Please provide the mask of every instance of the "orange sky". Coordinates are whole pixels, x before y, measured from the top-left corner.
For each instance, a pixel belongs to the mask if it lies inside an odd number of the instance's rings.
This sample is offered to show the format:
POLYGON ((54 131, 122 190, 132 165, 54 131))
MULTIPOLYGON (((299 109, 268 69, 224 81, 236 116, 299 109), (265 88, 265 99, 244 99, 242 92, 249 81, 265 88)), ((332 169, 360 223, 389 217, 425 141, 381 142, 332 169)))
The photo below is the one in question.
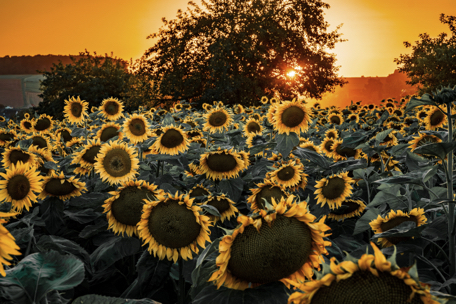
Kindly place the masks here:
MULTIPOLYGON (((153 41, 146 39, 147 35, 158 31, 162 23, 161 18, 173 19, 178 9, 186 9, 188 0, 134 0, 130 1, 112 0, 83 0, 73 1, 51 0, 0 0, 0 56, 41 55, 54 54, 59 55, 77 54, 85 49, 100 54, 108 53, 126 60, 139 58, 145 50, 153 45, 153 41)), ((403 45, 403 41, 416 42, 419 33, 427 32, 433 37, 444 31, 448 32, 448 27, 439 22, 439 13, 456 14, 456 0, 384 0, 380 1, 368 0, 326 0, 332 7, 326 11, 325 18, 333 30, 337 24, 344 24, 340 31, 347 42, 340 43, 332 50, 337 56, 337 65, 340 65, 339 75, 347 77, 370 76, 386 76, 394 71, 397 66, 392 60, 401 54, 409 52, 403 45)), ((200 5, 199 0, 193 1, 200 5)))

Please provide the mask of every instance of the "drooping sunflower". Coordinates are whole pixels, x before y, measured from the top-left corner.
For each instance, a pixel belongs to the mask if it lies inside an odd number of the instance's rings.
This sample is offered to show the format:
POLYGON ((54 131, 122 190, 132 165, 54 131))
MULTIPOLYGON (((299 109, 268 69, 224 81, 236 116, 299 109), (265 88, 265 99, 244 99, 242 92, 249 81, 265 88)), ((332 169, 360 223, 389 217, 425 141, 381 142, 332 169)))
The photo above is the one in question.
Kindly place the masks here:
POLYGON ((355 149, 347 147, 343 147, 342 145, 343 141, 342 139, 336 139, 333 144, 332 147, 332 156, 335 160, 336 161, 342 160, 346 160, 350 157, 354 157, 355 159, 359 159, 361 150, 359 149, 355 149))
POLYGON ((189 143, 197 143, 201 146, 199 147, 205 148, 207 145, 207 140, 205 138, 199 137, 193 137, 190 141, 189 143))
POLYGON ((95 159, 95 165, 94 163, 95 172, 99 174, 103 181, 106 181, 111 184, 117 184, 125 182, 135 177, 139 168, 139 160, 137 156, 137 150, 133 147, 121 141, 117 140, 102 145, 100 150, 95 159))
POLYGON ((71 164, 78 164, 82 167, 86 168, 90 170, 93 168, 96 160, 95 159, 97 155, 100 151, 102 145, 101 141, 97 138, 90 140, 89 138, 88 142, 81 151, 77 152, 75 152, 71 164))
POLYGON ((102 142, 106 142, 110 139, 116 136, 117 136, 120 141, 123 137, 123 132, 120 131, 121 127, 117 124, 114 122, 110 122, 112 123, 107 123, 103 125, 96 135, 102 142))
POLYGON ((256 184, 257 188, 249 189, 253 193, 247 198, 247 203, 250 204, 250 208, 255 212, 260 212, 258 211, 266 208, 265 204, 265 200, 270 204, 272 204, 272 199, 275 199, 276 202, 278 202, 283 198, 287 199, 290 195, 284 187, 269 180, 266 180, 262 183, 256 184))
POLYGON ((37 146, 30 146, 28 150, 28 152, 34 154, 36 157, 36 163, 37 169, 41 174, 46 175, 50 174, 54 171, 53 169, 49 169, 44 167, 44 163, 49 162, 57 163, 53 158, 52 153, 50 150, 42 148, 41 149, 36 147, 37 146))
POLYGON ((103 100, 99 108, 103 117, 111 121, 115 121, 123 116, 123 109, 124 107, 122 102, 116 98, 111 97, 103 100))
POLYGON ((4 147, 12 141, 16 139, 17 135, 16 131, 7 129, 0 129, 0 147, 4 147))
POLYGON ((80 99, 79 95, 76 99, 74 96, 65 101, 64 112, 65 119, 66 117, 71 124, 75 124, 82 123, 88 114, 87 111, 88 111, 89 103, 85 101, 80 99))
POLYGON ((328 219, 340 220, 344 221, 345 219, 350 218, 361 215, 361 214, 364 210, 366 206, 361 200, 345 199, 342 203, 340 208, 331 211, 328 215, 328 219))
POLYGON ((198 254, 199 250, 198 246, 205 248, 206 241, 210 243, 209 232, 209 227, 211 224, 208 217, 199 213, 201 209, 197 206, 193 205, 193 199, 188 196, 183 194, 179 195, 177 193, 157 200, 146 200, 143 207, 141 219, 137 226, 139 232, 139 236, 143 241, 144 245, 148 244, 148 251, 156 256, 161 260, 166 259, 176 262, 180 256, 183 260, 193 259, 192 251, 198 254))
POLYGON ((254 288, 262 284, 278 281, 282 282, 289 287, 291 283, 302 281, 306 278, 311 279, 313 275, 313 268, 319 268, 322 260, 322 254, 327 254, 326 247, 332 243, 323 240, 329 227, 324 224, 325 217, 317 222, 316 217, 309 213, 306 202, 292 203, 293 198, 289 196, 287 200, 283 199, 277 203, 273 202, 273 209, 267 213, 265 209, 260 211, 261 217, 256 219, 243 215, 239 216, 237 220, 240 225, 230 234, 223 237, 219 245, 219 254, 216 260, 217 269, 209 278, 218 288, 223 285, 229 288, 243 290, 250 287, 254 288))
POLYGON ((288 300, 288 304, 316 304, 339 303, 364 303, 369 304, 380 303, 408 303, 417 304, 421 303, 434 304, 445 303, 446 299, 438 299, 431 295, 428 284, 421 283, 418 278, 416 266, 400 268, 396 263, 395 255, 387 260, 381 251, 371 241, 371 245, 374 250, 374 255, 364 254, 359 260, 349 256, 343 262, 337 263, 335 257, 331 258, 330 265, 326 265, 321 273, 317 273, 317 279, 297 285, 299 291, 292 294, 288 300))
POLYGON ((60 128, 55 131, 56 139, 59 142, 63 142, 65 143, 71 141, 71 140, 73 137, 71 135, 72 132, 70 128, 66 127, 61 127, 63 128, 60 128))
POLYGON ((190 190, 188 194, 189 194, 190 198, 194 198, 200 196, 208 196, 213 194, 208 189, 203 186, 203 184, 197 184, 190 190))
POLYGON ((291 132, 295 132, 299 135, 301 132, 305 132, 308 128, 311 118, 310 112, 304 103, 294 100, 293 101, 287 102, 277 106, 277 108, 275 112, 273 121, 274 129, 278 131, 279 134, 286 133, 287 135, 291 132))
POLYGON ((32 204, 37 201, 36 193, 39 193, 42 189, 42 179, 39 175, 39 173, 34 166, 30 166, 19 161, 17 164, 12 164, 10 168, 7 168, 5 173, 0 173, 4 180, 0 180, 0 197, 3 201, 12 202, 12 209, 20 213, 21 213, 24 208, 28 211, 32 204))
POLYGON ((223 223, 226 219, 228 220, 233 216, 240 212, 238 210, 235 206, 235 202, 234 202, 223 194, 215 196, 211 195, 207 197, 206 201, 201 204, 204 205, 209 205, 215 207, 219 212, 221 216, 219 217, 208 215, 210 219, 214 220, 215 221, 219 220, 223 223))
POLYGON ((448 122, 446 114, 438 107, 434 107, 426 114, 428 114, 424 119, 425 126, 427 130, 435 130, 443 127, 448 122))
POLYGON ((201 155, 200 160, 200 164, 199 169, 201 170, 202 174, 206 174, 206 177, 215 180, 220 180, 225 179, 236 178, 242 170, 246 169, 249 166, 244 161, 242 156, 233 149, 229 150, 225 149, 222 151, 220 147, 215 151, 209 151, 201 155))
POLYGON ((417 112, 416 117, 420 122, 424 122, 424 120, 428 115, 427 111, 429 110, 427 108, 423 108, 423 109, 417 112))
POLYGON ((152 147, 157 150, 161 154, 176 155, 184 152, 188 149, 190 142, 185 132, 181 129, 177 127, 171 126, 166 127, 162 128, 162 132, 159 136, 155 141, 152 147))
POLYGON ((322 152, 321 148, 313 143, 312 141, 305 141, 307 142, 300 143, 299 147, 305 149, 313 151, 319 154, 323 153, 322 152))
POLYGON ((423 133, 419 133, 419 136, 415 137, 410 141, 408 143, 412 152, 419 147, 427 144, 434 143, 438 143, 443 141, 438 137, 434 135, 430 134, 423 133))
POLYGON ((262 134, 263 130, 263 126, 256 120, 253 118, 249 118, 246 122, 245 126, 244 127, 244 133, 247 137, 248 136, 252 134, 262 134))
POLYGON ((156 185, 147 182, 143 180, 131 180, 124 183, 115 191, 108 192, 112 196, 105 200, 103 205, 104 209, 103 213, 105 213, 107 217, 109 225, 108 229, 112 229, 115 234, 120 234, 123 236, 125 232, 130 237, 134 234, 138 236, 137 225, 140 221, 145 199, 157 200, 158 199, 163 199, 164 191, 160 189, 158 191, 156 185))
POLYGON ((44 177, 43 182, 43 189, 37 198, 43 199, 49 196, 53 197, 57 197, 62 200, 64 200, 82 195, 82 193, 87 191, 85 182, 81 182, 73 176, 69 177, 65 177, 64 173, 60 171, 60 174, 54 172, 49 175, 44 177))
POLYGON ((35 122, 29 119, 22 119, 20 125, 21 130, 27 133, 32 132, 34 131, 33 126, 35 122))
POLYGON ((129 138, 132 144, 137 144, 142 142, 149 138, 150 132, 150 127, 148 122, 144 115, 136 113, 133 113, 123 124, 123 128, 127 137, 129 138))
POLYGON ((51 133, 42 134, 38 133, 32 133, 27 136, 27 139, 32 139, 32 145, 37 147, 38 148, 49 149, 52 145, 53 141, 55 141, 55 136, 51 133))
MULTIPOLYGON (((427 219, 425 215, 424 209, 420 208, 415 208, 408 212, 404 212, 400 210, 391 210, 384 218, 380 215, 374 220, 369 223, 372 229, 376 234, 384 232, 395 227, 404 222, 408 221, 415 222, 417 228, 418 227, 426 223, 427 219)), ((378 238, 377 242, 383 247, 389 247, 395 245, 401 241, 409 238, 405 237, 388 237, 386 238, 378 238)))
POLYGON ((15 212, 10 212, 6 213, 4 212, 0 212, 0 274, 4 277, 7 275, 4 269, 4 265, 11 265, 11 262, 7 261, 12 259, 11 255, 21 255, 20 248, 15 242, 15 239, 9 231, 2 225, 8 221, 4 218, 13 217, 19 214, 15 212))
POLYGON ((221 132, 224 130, 228 130, 229 126, 231 125, 233 121, 232 114, 227 111, 224 107, 220 108, 214 108, 208 111, 209 112, 203 115, 207 122, 203 125, 203 131, 207 131, 211 133, 221 132))
POLYGON ((343 118, 341 114, 331 113, 333 114, 329 114, 327 119, 329 124, 340 125, 344 122, 343 118))
POLYGON ((19 162, 23 162, 22 163, 27 166, 32 166, 36 165, 37 160, 36 156, 28 151, 24 151, 19 147, 10 147, 5 149, 5 150, 2 154, 2 162, 4 167, 7 168, 11 168, 13 164, 14 165, 15 165, 19 162))
POLYGON ((326 178, 324 178, 318 181, 315 186, 316 190, 313 194, 316 194, 317 204, 322 204, 323 207, 327 203, 332 210, 341 206, 343 201, 352 194, 352 183, 354 183, 354 180, 348 176, 348 172, 342 172, 344 173, 334 174, 326 178))
POLYGON ((54 123, 54 122, 51 116, 44 114, 42 114, 38 117, 40 118, 37 118, 33 127, 35 131, 44 133, 49 132, 52 130, 54 123))

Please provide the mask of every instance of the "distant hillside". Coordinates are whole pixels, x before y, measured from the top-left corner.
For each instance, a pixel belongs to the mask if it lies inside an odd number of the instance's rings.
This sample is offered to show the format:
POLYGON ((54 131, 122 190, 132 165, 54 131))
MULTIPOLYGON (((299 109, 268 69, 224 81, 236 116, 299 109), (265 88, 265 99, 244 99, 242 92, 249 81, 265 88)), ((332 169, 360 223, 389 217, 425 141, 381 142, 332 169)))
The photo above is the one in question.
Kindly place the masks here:
POLYGON ((38 70, 43 71, 50 71, 53 63, 58 64, 60 60, 64 65, 73 63, 69 56, 73 56, 76 60, 82 57, 78 55, 39 55, 31 56, 10 56, 0 57, 0 75, 24 75, 41 74, 36 71, 38 70))

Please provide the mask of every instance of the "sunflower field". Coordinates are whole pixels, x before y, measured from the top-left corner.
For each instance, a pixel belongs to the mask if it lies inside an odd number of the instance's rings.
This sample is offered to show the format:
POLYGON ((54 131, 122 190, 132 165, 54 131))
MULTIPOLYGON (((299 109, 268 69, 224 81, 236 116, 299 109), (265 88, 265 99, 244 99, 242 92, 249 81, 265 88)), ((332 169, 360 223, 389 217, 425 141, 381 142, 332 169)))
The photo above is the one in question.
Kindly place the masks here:
POLYGON ((88 103, 76 96, 66 99, 63 122, 45 114, 32 116, 27 113, 21 121, 0 119, 0 152, 2 156, 0 175, 0 303, 195 303, 265 303, 269 304, 344 303, 456 303, 455 203, 453 151, 455 147, 456 87, 444 87, 434 93, 399 101, 387 99, 379 106, 359 102, 344 108, 311 106, 303 100, 281 100, 263 97, 257 107, 227 106, 218 100, 197 110, 183 100, 168 110, 142 107, 131 113, 125 112, 123 102, 114 98, 105 99, 98 108, 88 108, 88 103))

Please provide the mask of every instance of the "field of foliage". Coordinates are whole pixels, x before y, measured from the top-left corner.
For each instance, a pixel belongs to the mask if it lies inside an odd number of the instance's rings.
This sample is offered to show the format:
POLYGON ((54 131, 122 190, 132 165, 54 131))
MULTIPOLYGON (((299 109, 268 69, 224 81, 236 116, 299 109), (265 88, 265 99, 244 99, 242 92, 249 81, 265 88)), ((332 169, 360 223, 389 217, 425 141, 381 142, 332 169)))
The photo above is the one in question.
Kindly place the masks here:
POLYGON ((453 163, 456 88, 447 87, 435 93, 400 101, 384 100, 380 106, 354 103, 346 108, 311 106, 302 100, 280 100, 263 96, 256 107, 229 106, 217 101, 198 110, 184 101, 167 110, 142 107, 131 113, 124 112, 122 101, 114 98, 105 99, 99 108, 89 109, 87 103, 76 96, 66 100, 63 122, 45 114, 14 121, 0 117, 0 200, 0 303, 198 303, 456 303, 456 295, 455 211, 453 163))

